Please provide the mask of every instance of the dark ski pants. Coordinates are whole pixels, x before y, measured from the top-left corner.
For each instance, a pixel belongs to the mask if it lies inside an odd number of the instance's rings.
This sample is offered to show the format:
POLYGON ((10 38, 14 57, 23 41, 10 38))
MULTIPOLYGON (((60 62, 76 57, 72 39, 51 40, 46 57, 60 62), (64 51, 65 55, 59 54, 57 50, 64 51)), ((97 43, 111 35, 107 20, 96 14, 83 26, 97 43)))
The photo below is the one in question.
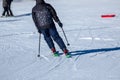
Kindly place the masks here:
POLYGON ((2 14, 2 16, 6 16, 6 12, 8 17, 9 15, 8 7, 4 7, 3 6, 4 10, 2 14))
POLYGON ((48 29, 42 29, 40 30, 41 32, 44 36, 45 41, 46 41, 50 49, 53 48, 55 48, 53 41, 54 40, 62 50, 65 49, 66 49, 66 47, 62 39, 59 35, 57 31, 56 27, 52 27, 48 29), (52 41, 52 39, 53 39, 53 40, 52 41))
POLYGON ((8 10, 10 14, 10 16, 14 16, 13 15, 11 8, 11 1, 8 5, 8 10))

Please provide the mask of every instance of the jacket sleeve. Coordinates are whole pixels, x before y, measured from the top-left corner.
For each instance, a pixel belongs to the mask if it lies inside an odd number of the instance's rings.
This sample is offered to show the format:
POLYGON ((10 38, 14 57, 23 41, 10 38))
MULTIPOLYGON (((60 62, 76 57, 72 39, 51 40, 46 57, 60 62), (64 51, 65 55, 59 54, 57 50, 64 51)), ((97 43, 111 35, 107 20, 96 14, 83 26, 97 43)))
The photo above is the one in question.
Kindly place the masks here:
POLYGON ((53 18, 57 23, 60 22, 60 21, 54 8, 49 4, 46 4, 49 6, 47 6, 51 13, 53 18))
POLYGON ((37 28, 37 22, 35 12, 32 12, 32 18, 37 28))
POLYGON ((33 12, 32 10, 32 18, 38 31, 39 32, 40 31, 37 20, 36 16, 36 12, 33 12))

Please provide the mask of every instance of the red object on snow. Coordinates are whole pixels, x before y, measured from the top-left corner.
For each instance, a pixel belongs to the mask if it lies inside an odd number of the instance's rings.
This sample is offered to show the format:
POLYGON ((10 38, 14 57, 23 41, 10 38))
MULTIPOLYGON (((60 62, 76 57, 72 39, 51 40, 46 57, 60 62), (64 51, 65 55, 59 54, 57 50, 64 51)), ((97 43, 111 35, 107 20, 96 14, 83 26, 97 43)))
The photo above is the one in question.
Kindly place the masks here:
POLYGON ((114 14, 108 14, 104 15, 101 15, 102 18, 111 18, 117 16, 114 14))

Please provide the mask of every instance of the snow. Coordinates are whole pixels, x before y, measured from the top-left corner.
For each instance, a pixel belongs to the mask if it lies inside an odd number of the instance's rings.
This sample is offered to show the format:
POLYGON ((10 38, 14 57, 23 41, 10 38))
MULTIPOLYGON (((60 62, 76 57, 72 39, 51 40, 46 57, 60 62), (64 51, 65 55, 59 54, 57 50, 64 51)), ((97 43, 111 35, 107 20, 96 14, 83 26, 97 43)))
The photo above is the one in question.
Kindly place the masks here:
MULTIPOLYGON (((38 45, 39 39, 38 37, 39 35, 32 20, 31 14, 31 10, 34 5, 35 5, 35 1, 33 0, 20 0, 18 3, 18 0, 15 0, 12 4, 12 9, 15 16, 15 17, 4 18, 0 18, 0 80, 120 80, 120 44, 120 36, 119 38, 120 30, 120 25, 119 23, 120 19, 119 14, 120 16, 120 5, 119 7, 120 1, 118 0, 63 0, 46 0, 46 2, 48 2, 53 5, 57 12, 60 18, 64 25, 64 29, 68 39, 70 46, 68 46, 68 48, 72 55, 72 58, 69 59, 62 55, 59 57, 53 57, 51 52, 44 40, 42 35, 41 46, 41 57, 39 58, 37 57, 38 51, 38 45), (107 18, 105 19, 100 16, 104 14, 116 14, 116 17, 111 18, 107 18)), ((62 30, 58 27, 57 23, 56 26, 60 35, 63 39, 66 44, 66 42, 62 30)), ((62 52, 56 44, 55 45, 56 47, 59 52, 62 53, 62 52)), ((0 10, 1 14, 3 10, 1 6, 0 10)), ((1 0, 0 4, 2 4, 1 0)))

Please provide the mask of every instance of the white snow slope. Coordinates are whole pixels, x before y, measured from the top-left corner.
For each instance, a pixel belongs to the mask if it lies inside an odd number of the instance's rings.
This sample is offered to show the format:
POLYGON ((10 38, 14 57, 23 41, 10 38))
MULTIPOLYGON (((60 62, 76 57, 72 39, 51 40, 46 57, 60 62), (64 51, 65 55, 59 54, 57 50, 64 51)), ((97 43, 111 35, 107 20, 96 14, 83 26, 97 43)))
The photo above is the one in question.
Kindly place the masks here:
MULTIPOLYGON (((66 58, 64 54, 59 57, 53 57, 51 52, 44 40, 42 35, 41 42, 41 58, 37 58, 38 50, 38 44, 39 40, 37 31, 35 26, 32 20, 31 14, 31 10, 34 5, 35 5, 35 1, 33 0, 23 0, 25 1, 20 0, 20 2, 14 1, 12 4, 12 9, 15 16, 15 17, 4 18, 0 18, 0 80, 120 80, 120 4, 120 0, 46 0, 46 2, 48 2, 53 5, 56 10, 61 21, 64 25, 64 29, 68 39, 70 46, 68 46, 69 51, 71 52, 72 56, 70 59, 66 58), (107 18, 105 19, 100 17, 104 14, 115 14, 116 16, 112 18, 107 18)), ((58 27, 57 23, 56 26, 60 35, 63 39, 66 44, 66 42, 62 30, 58 27)), ((61 54, 62 52, 57 45, 55 42, 55 45, 57 49, 61 54)), ((0 6, 0 13, 1 15, 3 10, 0 6)), ((0 4, 2 4, 1 0, 0 4)))

